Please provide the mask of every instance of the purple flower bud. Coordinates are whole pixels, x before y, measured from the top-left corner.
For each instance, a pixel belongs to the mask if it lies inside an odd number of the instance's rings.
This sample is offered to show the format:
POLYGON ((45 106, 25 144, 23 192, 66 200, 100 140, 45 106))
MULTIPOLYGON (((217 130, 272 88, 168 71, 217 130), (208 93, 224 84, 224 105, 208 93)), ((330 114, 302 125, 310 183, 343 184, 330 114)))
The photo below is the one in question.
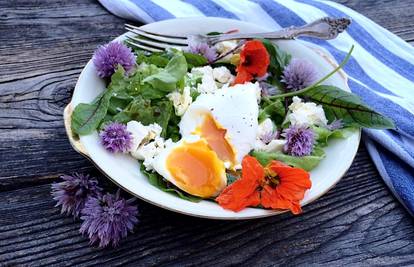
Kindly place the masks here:
POLYGON ((278 93, 278 89, 272 85, 266 82, 263 81, 259 82, 259 83, 261 90, 261 94, 263 97, 276 95, 278 93))
POLYGON ((61 182, 52 184, 52 193, 53 199, 57 201, 56 206, 61 206, 61 213, 69 215, 73 215, 75 218, 78 217, 81 211, 84 206, 87 199, 92 196, 96 197, 101 195, 102 189, 98 185, 98 181, 94 178, 92 178, 88 175, 84 175, 76 173, 70 175, 62 175, 61 178, 65 181, 61 182))
POLYGON ((188 47, 187 50, 189 53, 202 55, 209 61, 207 62, 212 62, 216 59, 217 55, 216 49, 214 46, 210 46, 206 43, 201 43, 196 40, 193 38, 192 37, 189 41, 188 47))
POLYGON ((81 212, 81 220, 83 220, 80 230, 81 233, 88 235, 91 245, 99 241, 99 247, 105 247, 110 244, 114 247, 118 245, 120 240, 127 236, 128 232, 132 232, 135 225, 138 221, 137 217, 138 213, 138 207, 132 204, 135 200, 134 198, 127 200, 120 197, 120 191, 118 191, 115 195, 107 193, 101 197, 93 197, 89 198, 81 212))
POLYGON ((293 59, 288 66, 286 66, 283 72, 282 79, 281 81, 285 83, 287 89, 294 91, 306 88, 306 87, 311 85, 316 81, 317 77, 317 73, 313 65, 307 61, 303 59, 293 59))
POLYGON ((136 58, 131 49, 122 43, 118 42, 111 42, 111 43, 98 47, 94 54, 93 58, 93 62, 96 68, 99 77, 103 78, 111 76, 116 70, 120 64, 128 74, 134 67, 136 62, 136 58))
POLYGON ((309 156, 312 152, 315 141, 315 135, 312 129, 305 126, 298 126, 292 125, 284 131, 284 135, 286 139, 286 143, 284 146, 284 152, 290 155, 295 156, 309 156))
POLYGON ((117 152, 126 153, 131 148, 132 144, 132 135, 127 129, 126 125, 115 122, 107 124, 104 128, 100 133, 101 142, 105 149, 112 153, 119 153, 117 152))

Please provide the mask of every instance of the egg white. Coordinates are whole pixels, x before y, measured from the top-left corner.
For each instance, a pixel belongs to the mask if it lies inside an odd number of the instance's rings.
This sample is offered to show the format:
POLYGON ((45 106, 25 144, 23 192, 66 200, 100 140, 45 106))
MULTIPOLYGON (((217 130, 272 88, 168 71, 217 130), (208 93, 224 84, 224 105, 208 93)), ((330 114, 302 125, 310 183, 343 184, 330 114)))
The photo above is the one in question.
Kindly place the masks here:
POLYGON ((251 83, 247 83, 242 85, 237 85, 237 87, 227 87, 210 94, 202 94, 191 104, 183 116, 179 124, 180 132, 182 136, 187 136, 193 134, 197 128, 201 125, 206 115, 210 114, 221 127, 227 130, 226 138, 233 148, 235 153, 235 158, 239 166, 244 156, 248 154, 253 149, 256 138, 258 127, 258 115, 259 109, 257 101, 257 86, 251 83))

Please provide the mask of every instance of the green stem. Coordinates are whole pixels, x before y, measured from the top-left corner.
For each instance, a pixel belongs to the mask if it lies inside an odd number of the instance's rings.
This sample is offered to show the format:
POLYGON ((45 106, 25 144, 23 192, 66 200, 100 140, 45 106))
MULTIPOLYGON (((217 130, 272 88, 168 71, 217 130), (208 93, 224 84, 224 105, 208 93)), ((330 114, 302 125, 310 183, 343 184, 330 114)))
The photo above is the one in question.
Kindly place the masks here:
POLYGON ((267 98, 270 99, 275 99, 284 97, 288 97, 292 96, 299 95, 317 86, 329 78, 335 73, 343 67, 348 61, 353 51, 354 47, 354 45, 353 44, 351 48, 349 51, 343 61, 332 71, 322 78, 312 85, 300 90, 292 92, 281 94, 269 97, 267 98))

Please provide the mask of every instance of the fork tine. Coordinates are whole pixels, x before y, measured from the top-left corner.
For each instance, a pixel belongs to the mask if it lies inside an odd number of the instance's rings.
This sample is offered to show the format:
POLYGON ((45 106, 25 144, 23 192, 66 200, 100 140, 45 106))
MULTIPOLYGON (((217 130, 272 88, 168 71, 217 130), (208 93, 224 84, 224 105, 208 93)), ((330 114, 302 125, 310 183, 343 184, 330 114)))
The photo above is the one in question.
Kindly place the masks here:
POLYGON ((161 52, 164 50, 154 48, 147 46, 142 45, 128 40, 126 40, 124 41, 131 45, 147 51, 154 52, 161 52))
POLYGON ((186 47, 186 46, 171 45, 171 44, 159 42, 155 42, 150 40, 138 38, 130 36, 127 36, 127 38, 131 41, 135 43, 138 43, 142 45, 148 45, 154 48, 161 49, 173 48, 180 49, 180 50, 186 47))
POLYGON ((129 31, 131 32, 145 37, 156 41, 179 45, 186 45, 188 44, 187 39, 186 37, 180 36, 164 35, 150 32, 142 30, 137 27, 127 24, 125 24, 125 28, 129 31))
POLYGON ((157 36, 168 37, 173 38, 186 40, 187 38, 187 36, 180 35, 164 34, 156 33, 141 29, 141 27, 136 26, 129 24, 125 24, 125 27, 129 27, 129 28, 145 32, 149 34, 155 35, 157 36))

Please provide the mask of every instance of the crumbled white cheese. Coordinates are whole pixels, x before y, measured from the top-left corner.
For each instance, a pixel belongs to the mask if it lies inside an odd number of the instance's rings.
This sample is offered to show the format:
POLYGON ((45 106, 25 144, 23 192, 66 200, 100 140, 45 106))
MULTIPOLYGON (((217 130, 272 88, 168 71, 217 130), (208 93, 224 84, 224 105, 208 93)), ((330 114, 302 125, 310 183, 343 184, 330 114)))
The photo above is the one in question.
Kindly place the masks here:
POLYGON ((222 66, 213 69, 213 76, 215 80, 223 84, 227 83, 231 83, 234 79, 234 77, 231 73, 226 67, 222 66))
POLYGON ((286 142, 286 140, 282 139, 273 139, 275 140, 271 140, 270 143, 266 144, 262 141, 260 140, 256 140, 254 150, 260 151, 271 152, 283 151, 283 148, 286 142))
POLYGON ((148 170, 152 167, 152 162, 150 158, 157 154, 158 150, 153 151, 154 149, 159 147, 164 140, 160 136, 162 130, 161 126, 155 123, 145 126, 141 123, 137 121, 131 121, 127 123, 127 130, 131 133, 132 137, 132 145, 129 151, 132 156, 137 159, 146 161, 148 162, 144 164, 148 170))
POLYGON ((211 66, 206 66, 202 67, 197 67, 192 69, 190 73, 195 74, 201 75, 201 81, 202 82, 197 85, 197 92, 202 93, 211 93, 217 90, 218 88, 213 75, 213 70, 211 66))
POLYGON ((275 125, 271 119, 267 118, 263 122, 259 124, 257 134, 256 141, 254 147, 255 150, 262 151, 271 152, 282 151, 283 147, 286 142, 287 141, 283 140, 274 139, 276 135, 276 129, 275 125))
POLYGON ((153 163, 155 158, 167 147, 172 144, 172 140, 171 139, 165 140, 161 137, 157 136, 154 140, 150 142, 140 146, 134 153, 131 153, 133 157, 134 157, 140 160, 143 160, 143 163, 147 171, 149 171, 153 169, 153 163))
POLYGON ((127 131, 129 131, 132 135, 132 145, 130 149, 131 152, 136 151, 145 138, 149 135, 149 131, 148 127, 144 125, 137 121, 131 121, 127 123, 127 131))
POLYGON ((186 86, 185 86, 182 93, 180 93, 177 91, 171 93, 166 96, 172 101, 175 110, 175 114, 178 116, 182 116, 192 102, 192 98, 190 92, 191 91, 190 87, 186 86))
POLYGON ((290 114, 286 117, 291 123, 293 125, 309 125, 307 126, 315 125, 326 126, 328 121, 327 120, 323 109, 321 105, 317 105, 311 102, 304 102, 297 96, 293 97, 293 103, 289 106, 290 114))

